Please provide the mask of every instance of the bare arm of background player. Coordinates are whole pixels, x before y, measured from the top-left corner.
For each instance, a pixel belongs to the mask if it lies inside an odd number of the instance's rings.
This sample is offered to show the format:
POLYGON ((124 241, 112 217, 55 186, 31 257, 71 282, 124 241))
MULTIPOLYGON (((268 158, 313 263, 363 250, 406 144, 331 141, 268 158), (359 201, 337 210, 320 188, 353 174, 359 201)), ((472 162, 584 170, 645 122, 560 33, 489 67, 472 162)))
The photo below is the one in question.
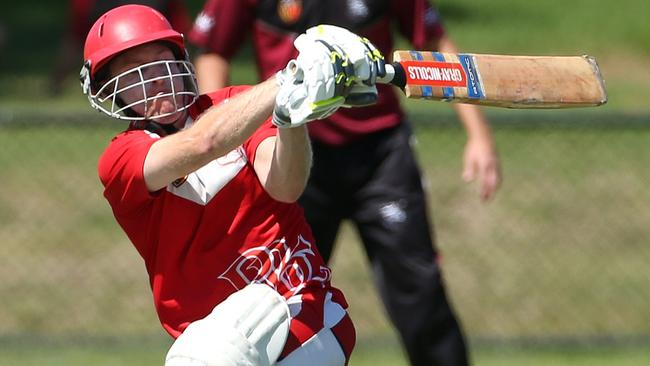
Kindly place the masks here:
MULTIPOLYGON (((479 106, 468 104, 454 103, 453 106, 467 133, 467 143, 465 147, 463 160, 464 164, 462 177, 467 182, 478 179, 481 200, 487 201, 492 198, 496 192, 502 180, 499 158, 489 124, 479 106)), ((439 39, 433 41, 424 49, 438 50, 439 52, 458 53, 457 47, 448 36, 444 35, 439 39)))
POLYGON ((205 52, 200 54, 195 58, 194 63, 196 71, 198 84, 200 93, 206 93, 214 91, 229 85, 229 62, 219 54, 212 52, 205 52))

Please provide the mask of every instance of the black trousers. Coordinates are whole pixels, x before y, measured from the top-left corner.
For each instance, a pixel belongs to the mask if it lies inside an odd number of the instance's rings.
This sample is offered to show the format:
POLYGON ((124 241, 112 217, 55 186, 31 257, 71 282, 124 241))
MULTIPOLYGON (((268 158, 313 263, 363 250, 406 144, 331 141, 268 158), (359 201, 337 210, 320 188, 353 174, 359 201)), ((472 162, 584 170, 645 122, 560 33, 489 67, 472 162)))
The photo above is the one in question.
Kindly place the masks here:
POLYGON ((329 146, 313 142, 314 163, 307 189, 300 200, 315 237, 317 246, 327 262, 330 258, 340 224, 345 219, 350 219, 356 227, 363 242, 382 300, 391 320, 397 329, 412 365, 468 365, 468 358, 463 335, 454 313, 448 302, 436 259, 437 255, 427 213, 427 206, 419 169, 410 144, 411 132, 408 123, 403 123, 397 127, 366 136, 362 140, 343 146, 329 146))

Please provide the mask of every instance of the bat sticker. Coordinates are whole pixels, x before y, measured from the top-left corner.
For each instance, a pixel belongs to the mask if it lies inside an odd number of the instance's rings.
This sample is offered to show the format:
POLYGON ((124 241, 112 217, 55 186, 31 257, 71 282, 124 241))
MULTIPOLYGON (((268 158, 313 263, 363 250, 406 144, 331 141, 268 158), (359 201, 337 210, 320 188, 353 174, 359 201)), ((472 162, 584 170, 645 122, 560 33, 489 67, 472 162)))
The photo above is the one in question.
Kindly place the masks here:
POLYGON ((406 72, 407 84, 412 85, 424 85, 446 87, 466 87, 466 76, 463 68, 459 63, 416 61, 403 61, 402 64, 406 72))
POLYGON ((460 54, 458 57, 467 75, 467 89, 469 98, 478 99, 485 99, 485 94, 481 82, 479 73, 477 68, 475 64, 473 56, 468 55, 464 54, 460 54))

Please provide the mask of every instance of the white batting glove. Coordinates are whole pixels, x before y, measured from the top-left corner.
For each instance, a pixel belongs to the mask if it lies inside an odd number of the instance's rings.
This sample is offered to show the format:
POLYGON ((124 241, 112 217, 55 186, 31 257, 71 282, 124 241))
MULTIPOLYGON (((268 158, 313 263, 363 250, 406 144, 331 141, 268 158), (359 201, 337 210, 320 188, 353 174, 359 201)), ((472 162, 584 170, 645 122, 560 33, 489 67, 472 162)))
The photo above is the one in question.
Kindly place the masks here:
POLYGON ((343 54, 353 66, 353 72, 354 76, 347 81, 350 85, 344 106, 348 107, 369 105, 375 103, 378 97, 375 85, 377 77, 382 77, 386 74, 384 57, 378 49, 367 39, 359 36, 344 28, 331 25, 318 25, 307 30, 305 34, 300 36, 296 41, 297 43, 301 37, 307 38, 313 42, 322 42, 330 46, 343 50, 343 54))
POLYGON ((286 68, 275 75, 280 86, 273 114, 273 123, 280 128, 286 128, 300 126, 307 122, 325 118, 332 114, 344 103, 347 87, 347 75, 342 70, 340 66, 344 61, 336 56, 323 44, 313 42, 301 45, 302 50, 297 59, 289 62, 286 68))
POLYGON ((281 128, 298 126, 313 120, 326 118, 342 106, 348 107, 369 105, 376 102, 378 95, 375 84, 377 77, 385 76, 385 63, 382 55, 369 41, 343 28, 330 25, 321 25, 310 28, 293 42, 299 53, 295 61, 291 61, 284 70, 280 71, 276 76, 280 86, 273 115, 273 123, 281 128))

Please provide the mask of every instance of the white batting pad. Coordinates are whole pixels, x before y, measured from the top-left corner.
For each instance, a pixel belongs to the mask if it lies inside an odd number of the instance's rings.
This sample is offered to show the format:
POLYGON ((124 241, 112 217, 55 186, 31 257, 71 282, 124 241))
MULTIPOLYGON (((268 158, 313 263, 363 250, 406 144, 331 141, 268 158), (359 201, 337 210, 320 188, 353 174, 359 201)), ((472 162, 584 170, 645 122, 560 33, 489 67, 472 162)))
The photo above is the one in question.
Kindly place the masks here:
POLYGON ((344 366, 346 362, 346 358, 338 341, 330 329, 324 328, 298 348, 291 353, 284 359, 276 364, 278 366, 344 366))
POLYGON ((269 366, 274 364, 281 352, 288 336, 290 320, 288 307, 285 299, 268 285, 252 284, 230 296, 224 301, 214 308, 211 314, 190 324, 180 337, 174 343, 167 354, 165 366, 269 366))

